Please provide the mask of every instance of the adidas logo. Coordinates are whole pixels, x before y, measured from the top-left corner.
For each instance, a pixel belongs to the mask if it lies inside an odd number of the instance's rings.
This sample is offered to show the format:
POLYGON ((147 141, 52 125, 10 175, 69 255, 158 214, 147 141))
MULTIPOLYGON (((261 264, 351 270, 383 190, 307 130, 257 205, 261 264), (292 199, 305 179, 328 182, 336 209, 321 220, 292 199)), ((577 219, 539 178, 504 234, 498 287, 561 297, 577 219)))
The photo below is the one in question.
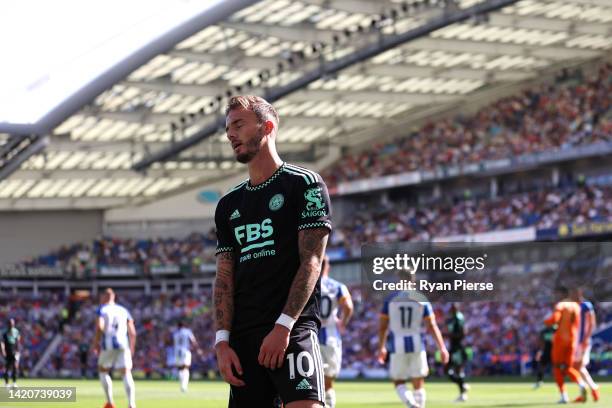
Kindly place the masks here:
POLYGON ((308 381, 304 378, 296 387, 295 389, 298 390, 308 390, 312 389, 312 387, 308 381))
POLYGON ((240 214, 237 208, 232 214, 230 217, 230 220, 232 220, 240 217, 240 214))

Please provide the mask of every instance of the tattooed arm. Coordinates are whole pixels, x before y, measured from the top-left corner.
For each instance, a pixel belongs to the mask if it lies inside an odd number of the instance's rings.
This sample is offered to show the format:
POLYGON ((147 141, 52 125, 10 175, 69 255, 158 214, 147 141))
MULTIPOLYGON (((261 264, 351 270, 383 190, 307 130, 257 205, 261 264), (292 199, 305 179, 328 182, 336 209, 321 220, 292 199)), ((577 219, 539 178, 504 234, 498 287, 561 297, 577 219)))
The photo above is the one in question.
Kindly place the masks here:
POLYGON ((300 266, 291 286, 288 299, 282 312, 297 320, 312 293, 320 275, 322 262, 324 257, 329 231, 327 228, 317 228, 315 229, 308 229, 300 231, 298 235, 298 241, 300 260, 300 266))
POLYGON ((234 285, 233 281, 234 267, 234 256, 233 252, 222 252, 217 255, 217 270, 213 292, 215 316, 215 326, 216 330, 231 330, 231 325, 233 316, 234 304, 233 297, 234 285))
MULTIPOLYGON (((233 276, 234 272, 234 256, 233 252, 222 252, 217 255, 217 271, 213 291, 215 318, 215 327, 217 331, 222 330, 230 331, 233 316, 234 306, 233 294, 234 290, 233 276)), ((242 370, 240 362, 235 352, 229 345, 229 341, 220 341, 215 345, 216 355, 220 373, 226 382, 235 386, 243 386, 245 383, 234 375, 234 369, 238 374, 242 375, 242 370)))
MULTIPOLYGON (((283 313, 294 319, 298 318, 311 295, 319 278, 329 232, 328 228, 315 228, 298 231, 298 239, 300 262, 300 266, 292 283, 283 313)), ((281 367, 284 360, 284 354, 289 342, 290 329, 277 323, 274 328, 266 337, 261 346, 258 360, 261 365, 272 369, 281 367)))

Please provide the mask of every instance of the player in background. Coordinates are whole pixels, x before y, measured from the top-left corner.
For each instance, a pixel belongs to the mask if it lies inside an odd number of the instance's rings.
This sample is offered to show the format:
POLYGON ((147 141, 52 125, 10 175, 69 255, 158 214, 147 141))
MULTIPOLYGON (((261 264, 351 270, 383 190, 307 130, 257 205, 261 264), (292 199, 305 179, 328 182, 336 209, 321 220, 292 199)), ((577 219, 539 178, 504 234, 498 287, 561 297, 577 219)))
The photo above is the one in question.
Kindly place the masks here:
POLYGON ((455 402, 463 402, 467 400, 467 392, 469 389, 469 385, 465 383, 465 365, 467 361, 467 353, 463 341, 465 337, 465 320, 464 315, 460 312, 457 303, 451 304, 451 315, 447 322, 448 331, 450 342, 449 361, 445 368, 445 370, 451 381, 458 385, 460 394, 455 402))
POLYGON ((536 374, 536 382, 533 387, 533 389, 537 389, 541 387, 543 383, 543 378, 546 368, 551 365, 552 344, 552 340, 557 327, 556 325, 550 326, 545 325, 543 329, 541 330, 539 335, 540 339, 540 347, 535 356, 535 362, 537 363, 536 374))
MULTIPOLYGON (((581 288, 576 288, 573 294, 573 298, 580 304, 580 324, 579 335, 574 365, 574 368, 579 371, 582 378, 590 388, 593 399, 596 403, 599 399, 599 388, 592 378, 587 368, 590 361, 591 341, 591 337, 596 325, 596 317, 593 304, 585 299, 581 288)), ((580 396, 576 398, 575 402, 587 402, 580 396)))
POLYGON ((5 369, 4 374, 5 386, 9 388, 9 372, 10 370, 13 382, 13 388, 17 387, 17 378, 19 366, 20 348, 21 336, 19 331, 16 327, 15 319, 10 318, 8 321, 8 328, 2 335, 2 340, 0 343, 1 352, 5 362, 5 369))
POLYGON ((169 333, 166 337, 164 341, 165 347, 164 349, 165 353, 165 361, 166 375, 167 379, 178 379, 178 374, 176 366, 176 362, 173 341, 171 333, 169 333))
POLYGON ((385 302, 380 316, 378 342, 378 360, 382 365, 386 360, 388 353, 390 362, 389 373, 401 401, 408 407, 424 408, 426 404, 426 393, 424 387, 424 380, 429 371, 424 343, 421 333, 423 323, 434 339, 440 352, 442 363, 447 364, 449 360, 449 355, 436 322, 432 307, 423 295, 414 291, 405 291, 393 294, 385 302), (410 392, 406 387, 405 383, 410 378, 414 388, 414 392, 410 392))
POLYGON ((191 352, 191 347, 194 347, 197 351, 198 355, 202 356, 202 351, 191 329, 186 327, 182 321, 179 320, 178 327, 173 334, 173 339, 175 358, 175 364, 178 370, 178 374, 181 392, 186 392, 189 383, 190 369, 192 357, 191 352))
POLYGON ((585 385, 578 371, 573 366, 580 322, 580 306, 574 301, 568 298, 569 292, 567 288, 560 286, 557 290, 560 300, 555 306, 552 315, 545 320, 545 324, 550 326, 557 325, 557 329, 553 337, 552 348, 552 353, 553 373, 561 395, 559 403, 568 403, 569 401, 564 381, 565 375, 569 375, 570 379, 578 384, 580 388, 581 397, 586 399, 586 390, 585 385))
POLYGON ((107 401, 104 408, 114 408, 112 388, 112 380, 109 373, 112 368, 120 369, 123 376, 123 381, 130 408, 135 408, 135 384, 131 373, 132 365, 132 356, 135 352, 136 332, 133 318, 127 309, 120 305, 115 303, 115 292, 110 288, 106 288, 101 297, 101 304, 97 312, 96 329, 94 344, 94 351, 98 356, 98 366, 99 376, 107 401))
POLYGON ((322 267, 321 290, 321 328, 319 332, 319 339, 321 347, 321 353, 323 362, 326 406, 331 408, 335 408, 336 400, 335 391, 333 387, 333 383, 340 371, 342 358, 342 346, 341 335, 344 331, 353 313, 353 304, 352 299, 347 287, 343 284, 329 277, 330 264, 329 263, 329 256, 324 257, 322 267), (340 318, 338 315, 339 308, 341 312, 340 318))

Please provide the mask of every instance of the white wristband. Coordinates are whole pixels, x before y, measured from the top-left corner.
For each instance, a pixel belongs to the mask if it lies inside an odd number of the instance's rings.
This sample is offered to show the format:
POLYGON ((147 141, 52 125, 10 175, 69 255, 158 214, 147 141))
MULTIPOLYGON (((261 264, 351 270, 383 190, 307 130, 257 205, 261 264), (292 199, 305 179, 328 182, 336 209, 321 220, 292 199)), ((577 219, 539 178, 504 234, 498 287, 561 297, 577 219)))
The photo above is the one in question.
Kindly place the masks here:
POLYGON ((276 321, 275 323, 283 326, 287 328, 291 331, 294 324, 295 324, 296 320, 296 319, 293 318, 283 313, 282 313, 276 321))
POLYGON ((230 332, 227 330, 218 330, 217 332, 216 330, 215 346, 219 343, 224 341, 229 342, 229 338, 230 332))

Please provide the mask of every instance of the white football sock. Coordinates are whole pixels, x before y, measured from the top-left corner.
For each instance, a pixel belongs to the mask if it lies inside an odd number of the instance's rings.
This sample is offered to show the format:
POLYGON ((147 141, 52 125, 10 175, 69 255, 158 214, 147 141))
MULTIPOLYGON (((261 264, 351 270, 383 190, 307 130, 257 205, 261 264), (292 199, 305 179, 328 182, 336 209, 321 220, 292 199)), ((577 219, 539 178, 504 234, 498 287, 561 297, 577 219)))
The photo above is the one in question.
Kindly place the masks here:
POLYGON ((130 371, 129 371, 124 375, 123 380, 124 386, 129 405, 130 408, 134 408, 136 407, 135 396, 135 384, 132 375, 130 371))
POLYGON ((187 390, 190 374, 189 369, 183 369, 179 371, 179 378, 181 391, 186 392, 187 390))
POLYGON ((112 380, 108 372, 99 372, 99 378, 108 403, 113 404, 112 387, 112 380))
POLYGON ((336 396, 335 391, 332 387, 326 391, 325 396, 326 402, 326 406, 331 408, 335 408, 336 402, 336 396))
POLYGON ((416 403, 412 395, 412 392, 407 389, 405 384, 401 384, 396 386, 396 391, 400 399, 404 404, 408 406, 412 406, 416 404, 416 403))
POLYGON ((599 387, 598 386, 594 381, 590 375, 586 367, 582 367, 580 371, 581 375, 583 379, 588 385, 591 390, 597 389, 599 387))
POLYGON ((418 389, 413 391, 415 401, 421 408, 425 408, 426 402, 426 392, 424 388, 423 388, 418 389))

